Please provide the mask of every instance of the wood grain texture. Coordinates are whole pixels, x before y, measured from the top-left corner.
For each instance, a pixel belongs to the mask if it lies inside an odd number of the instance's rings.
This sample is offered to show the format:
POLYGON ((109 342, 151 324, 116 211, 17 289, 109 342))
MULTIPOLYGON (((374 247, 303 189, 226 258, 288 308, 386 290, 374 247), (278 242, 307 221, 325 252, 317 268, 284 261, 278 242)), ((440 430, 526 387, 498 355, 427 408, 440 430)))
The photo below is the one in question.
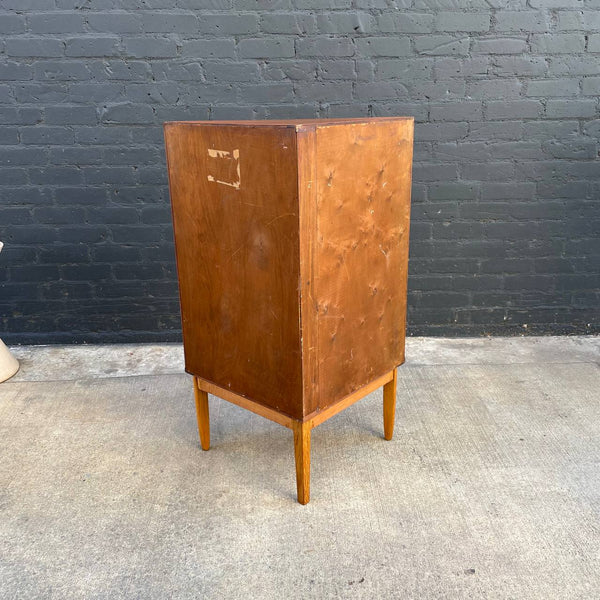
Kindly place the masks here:
POLYGON ((304 505, 308 503, 310 499, 310 463, 311 441, 311 431, 312 427, 309 422, 295 422, 293 427, 294 437, 294 446, 296 473, 297 491, 297 498, 299 503, 304 505))
POLYGON ((186 370, 235 393, 297 418, 303 417, 299 312, 299 232, 296 141, 295 128, 290 126, 218 126, 201 123, 171 123, 165 125, 165 130, 178 269, 186 370))
POLYGON ((180 287, 186 369, 216 387, 279 412, 287 418, 307 420, 380 379, 404 361, 404 350, 413 121, 409 118, 354 119, 167 123, 165 129, 180 287))
POLYGON ((384 438, 389 441, 393 438, 395 419, 396 402, 397 380, 397 369, 394 369, 392 379, 384 385, 383 392, 383 414, 384 434, 384 438))
POLYGON ((197 378, 194 378, 194 387, 196 411, 199 434, 201 442, 201 446, 203 450, 208 451, 210 448, 210 431, 209 408, 208 395, 206 391, 200 389, 197 378))
POLYGON ((319 125, 316 131, 316 247, 314 251, 314 280, 312 289, 316 315, 303 315, 303 320, 316 318, 317 389, 318 407, 322 410, 396 367, 404 361, 404 349, 413 131, 412 119, 391 121, 372 121, 335 126, 319 125))

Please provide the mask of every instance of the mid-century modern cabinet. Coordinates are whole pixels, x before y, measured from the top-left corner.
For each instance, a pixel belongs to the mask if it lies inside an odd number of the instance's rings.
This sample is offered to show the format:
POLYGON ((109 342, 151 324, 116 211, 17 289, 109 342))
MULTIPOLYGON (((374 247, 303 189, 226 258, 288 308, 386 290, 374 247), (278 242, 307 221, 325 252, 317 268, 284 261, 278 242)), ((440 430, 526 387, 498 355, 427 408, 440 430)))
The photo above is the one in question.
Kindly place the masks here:
POLYGON ((194 376, 197 412, 202 448, 209 449, 208 392, 293 429, 299 503, 309 501, 310 447, 311 429, 380 386, 384 386, 383 414, 385 439, 392 439, 396 390, 396 367, 404 362, 413 121, 410 117, 309 120, 176 122, 165 123, 165 133, 180 291, 186 370, 194 376))

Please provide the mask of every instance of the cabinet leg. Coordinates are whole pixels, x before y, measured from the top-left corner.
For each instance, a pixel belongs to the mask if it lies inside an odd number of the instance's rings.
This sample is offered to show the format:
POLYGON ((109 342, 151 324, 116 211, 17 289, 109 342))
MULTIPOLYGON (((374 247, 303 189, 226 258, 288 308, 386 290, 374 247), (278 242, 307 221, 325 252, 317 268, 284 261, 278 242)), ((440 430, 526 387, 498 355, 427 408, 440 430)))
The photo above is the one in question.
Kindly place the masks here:
POLYGON ((392 380, 385 384, 383 390, 383 412, 384 434, 384 438, 387 440, 391 440, 393 436, 395 419, 396 399, 397 377, 397 369, 394 369, 392 380))
POLYGON ((194 377, 194 383, 195 401, 198 426, 202 450, 208 451, 210 447, 210 430, 209 413, 208 394, 199 388, 197 379, 194 377))
POLYGON ((293 427, 297 488, 297 492, 298 502, 304 505, 308 503, 310 498, 310 455, 311 433, 311 427, 309 422, 296 422, 293 427))

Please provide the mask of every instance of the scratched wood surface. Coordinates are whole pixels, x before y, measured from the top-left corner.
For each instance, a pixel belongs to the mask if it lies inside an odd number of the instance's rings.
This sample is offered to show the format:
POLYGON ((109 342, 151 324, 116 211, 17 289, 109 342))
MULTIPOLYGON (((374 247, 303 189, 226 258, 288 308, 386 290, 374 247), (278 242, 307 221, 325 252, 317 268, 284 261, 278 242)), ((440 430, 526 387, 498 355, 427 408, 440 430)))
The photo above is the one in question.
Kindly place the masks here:
POLYGON ((179 279, 186 370, 221 387, 297 418, 303 414, 298 288, 299 268, 298 197, 295 127, 238 125, 216 126, 212 123, 170 123, 165 125, 165 131, 179 279))
POLYGON ((311 417, 387 374, 404 361, 404 351, 413 122, 411 118, 395 118, 167 123, 165 129, 180 287, 186 369, 200 378, 297 419, 311 417))
POLYGON ((327 407, 404 362, 404 353, 413 127, 411 118, 346 124, 342 126, 319 126, 316 130, 316 226, 313 254, 313 283, 314 315, 303 315, 303 319, 316 319, 314 337, 316 357, 311 364, 315 367, 316 388, 311 409, 327 407))

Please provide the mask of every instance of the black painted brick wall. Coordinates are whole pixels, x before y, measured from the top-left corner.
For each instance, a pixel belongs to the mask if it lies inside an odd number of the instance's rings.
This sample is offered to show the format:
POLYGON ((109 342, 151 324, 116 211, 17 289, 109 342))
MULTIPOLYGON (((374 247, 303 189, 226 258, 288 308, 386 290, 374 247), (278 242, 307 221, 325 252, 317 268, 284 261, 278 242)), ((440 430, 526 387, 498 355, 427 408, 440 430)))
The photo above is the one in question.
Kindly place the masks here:
POLYGON ((161 123, 173 119, 324 117, 371 115, 414 115, 416 122, 409 325, 412 334, 567 333, 598 331, 599 282, 600 109, 600 0, 0 0, 0 238, 8 245, 0 257, 0 311, 2 336, 9 342, 170 340, 179 339, 179 314, 161 123))

